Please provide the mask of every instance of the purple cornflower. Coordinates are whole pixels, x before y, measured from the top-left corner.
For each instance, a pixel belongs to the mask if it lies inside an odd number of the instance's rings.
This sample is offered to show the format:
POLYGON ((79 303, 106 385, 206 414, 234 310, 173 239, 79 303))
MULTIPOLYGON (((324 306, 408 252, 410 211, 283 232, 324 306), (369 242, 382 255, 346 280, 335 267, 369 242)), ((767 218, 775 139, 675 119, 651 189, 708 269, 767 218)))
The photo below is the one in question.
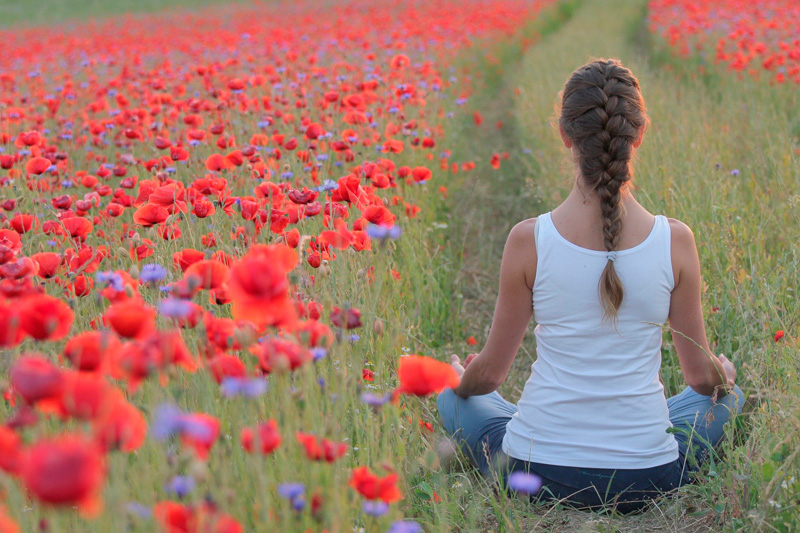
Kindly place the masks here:
POLYGON ((304 508, 306 503, 304 493, 305 489, 303 483, 286 483, 278 486, 278 491, 279 495, 289 500, 294 510, 298 512, 302 511, 304 508))
POLYGON ((268 390, 268 382, 262 378, 250 378, 226 377, 222 380, 221 387, 221 391, 224 396, 229 398, 237 396, 243 396, 249 398, 257 397, 263 395, 268 390))
POLYGON ((312 354, 313 358, 314 361, 318 361, 326 357, 327 353, 327 349, 320 347, 315 347, 310 350, 312 354))
POLYGON ((737 169, 733 169, 730 174, 734 176, 738 176, 740 173, 741 172, 737 169))
POLYGON ((122 278, 118 273, 111 271, 102 271, 97 273, 95 277, 98 282, 106 285, 112 287, 115 291, 120 292, 124 290, 124 282, 122 278))
POLYGON ((195 488, 195 480, 190 476, 174 476, 165 487, 165 490, 169 493, 173 493, 179 498, 183 498, 195 488))
POLYGON ((279 495, 285 498, 292 500, 303 495, 304 491, 304 485, 301 483, 285 483, 278 486, 278 491, 279 495))
POLYGON ((511 473, 508 477, 508 487, 519 493, 530 495, 536 494, 541 489, 542 481, 540 477, 536 475, 519 471, 511 473))
POLYGON ((360 396, 361 401, 366 404, 372 407, 379 407, 384 405, 391 400, 391 393, 381 396, 373 393, 367 392, 363 392, 360 396))
POLYGON ((338 188, 338 183, 330 179, 326 179, 322 185, 318 186, 315 190, 322 192, 330 191, 338 188))
POLYGON ((161 265, 157 264, 148 264, 143 266, 140 275, 140 280, 146 282, 155 282, 160 281, 166 277, 167 272, 165 268, 161 265))
POLYGON ((389 510, 389 504, 380 500, 371 501, 365 500, 362 505, 362 509, 365 514, 375 517, 384 516, 389 510))
POLYGON ((165 298, 159 301, 158 306, 159 312, 166 317, 175 318, 185 318, 192 312, 193 308, 191 302, 184 299, 168 297, 170 298, 165 298))
POLYGON ((127 511, 138 516, 142 518, 149 518, 152 514, 152 509, 140 503, 136 502, 129 502, 126 507, 127 511))
POLYGON ((293 509, 298 512, 302 511, 304 509, 306 501, 304 496, 299 496, 299 497, 292 499, 291 502, 293 509))
POLYGON ((408 520, 401 520, 393 523, 390 528, 386 533, 422 533, 422 528, 417 522, 408 520))
POLYGON ((164 440, 173 435, 181 435, 185 434, 198 439, 204 439, 209 437, 210 429, 204 425, 196 423, 187 417, 185 413, 176 406, 169 404, 163 404, 157 408, 154 420, 151 426, 153 436, 158 440, 164 440))
POLYGON ((400 238, 402 232, 400 227, 398 226, 387 227, 373 224, 369 224, 367 227, 366 232, 371 239, 383 240, 388 239, 395 240, 400 238))

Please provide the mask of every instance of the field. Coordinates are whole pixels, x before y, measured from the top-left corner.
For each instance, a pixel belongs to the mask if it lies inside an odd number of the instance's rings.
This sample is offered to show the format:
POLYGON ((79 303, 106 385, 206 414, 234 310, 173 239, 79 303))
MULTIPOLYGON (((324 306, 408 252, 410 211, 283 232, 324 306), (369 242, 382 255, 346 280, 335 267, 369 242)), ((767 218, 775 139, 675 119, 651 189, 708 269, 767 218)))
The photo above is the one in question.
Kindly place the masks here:
MULTIPOLYGON (((703 9, 679 0, 470 0, 466 3, 205 2, 189 11, 185 2, 99 2, 47 1, 27 11, 14 2, 0 2, 0 193, 0 373, 5 379, 0 433, 3 509, 0 531, 526 531, 792 531, 800 527, 800 383, 797 340, 800 323, 800 151, 798 10, 789 2, 708 1, 703 9), (749 401, 715 458, 694 484, 636 516, 576 511, 561 505, 531 505, 499 495, 448 448, 429 392, 443 387, 413 365, 475 352, 489 334, 503 244, 513 224, 554 208, 571 189, 571 168, 552 121, 557 94, 573 69, 592 57, 617 57, 639 77, 652 122, 636 160, 636 197, 649 211, 680 219, 694 229, 704 278, 704 308, 711 347, 733 359, 749 401)), ((530 331, 501 393, 516 401, 530 370, 536 349, 530 331)), ((661 376, 670 395, 684 386, 666 327, 661 376)))

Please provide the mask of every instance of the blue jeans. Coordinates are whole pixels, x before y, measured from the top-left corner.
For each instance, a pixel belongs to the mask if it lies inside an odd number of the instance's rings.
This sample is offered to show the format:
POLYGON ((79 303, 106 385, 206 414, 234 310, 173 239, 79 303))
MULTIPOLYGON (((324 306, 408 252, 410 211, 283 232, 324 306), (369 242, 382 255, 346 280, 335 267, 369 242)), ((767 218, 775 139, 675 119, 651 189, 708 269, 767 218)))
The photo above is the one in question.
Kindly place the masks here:
POLYGON ((612 469, 569 467, 529 462, 507 456, 501 449, 507 423, 518 408, 504 399, 497 392, 463 399, 455 395, 451 389, 444 390, 437 399, 438 408, 446 431, 455 438, 472 462, 485 477, 496 471, 502 476, 521 470, 536 474, 542 478, 543 487, 536 498, 561 500, 583 507, 594 508, 611 505, 623 513, 642 509, 648 501, 690 482, 689 472, 697 470, 711 451, 723 438, 725 424, 734 412, 740 413, 746 397, 737 385, 732 392, 713 404, 710 396, 700 395, 688 387, 679 394, 667 399, 670 417, 679 449, 679 458, 673 462, 647 469, 612 469))

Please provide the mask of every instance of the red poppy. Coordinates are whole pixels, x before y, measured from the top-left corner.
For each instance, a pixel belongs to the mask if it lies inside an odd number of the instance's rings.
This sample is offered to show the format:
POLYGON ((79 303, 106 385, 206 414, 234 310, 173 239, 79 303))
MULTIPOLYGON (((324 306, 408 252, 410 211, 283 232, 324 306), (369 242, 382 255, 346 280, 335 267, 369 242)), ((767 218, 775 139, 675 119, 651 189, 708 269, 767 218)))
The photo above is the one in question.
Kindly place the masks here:
MULTIPOLYGON (((23 444, 19 435, 12 429, 5 425, 0 425, 0 469, 10 474, 15 474, 19 471, 22 455, 22 448, 23 444)), ((3 532, 2 528, 0 528, 0 532, 3 532)))
POLYGON ((251 454, 256 448, 256 444, 259 452, 266 455, 271 453, 281 445, 282 438, 278 430, 277 422, 273 419, 269 419, 267 422, 260 424, 254 429, 247 427, 243 428, 240 435, 242 448, 251 454))
POLYGON ((36 340, 59 340, 68 334, 74 319, 73 311, 66 303, 54 297, 44 294, 37 294, 24 298, 19 305, 19 310, 21 318, 21 326, 26 333, 36 340))
POLYGON ((323 128, 320 124, 316 123, 311 123, 306 129, 305 133, 307 138, 311 140, 316 140, 325 133, 323 128))
POLYGON ((373 473, 367 467, 363 466, 354 469, 349 480, 348 484, 363 496, 366 500, 379 500, 389 503, 401 500, 403 497, 402 493, 397 486, 398 475, 395 473, 391 473, 384 477, 380 477, 373 473))
POLYGON ((70 217, 72 218, 62 219, 62 223, 70 236, 77 240, 82 240, 93 231, 94 227, 90 220, 83 217, 70 217))
POLYGON ((192 263, 184 272, 184 277, 188 279, 193 276, 197 278, 199 287, 206 289, 216 289, 222 287, 227 281, 230 275, 230 269, 223 263, 217 260, 212 259, 210 260, 202 260, 192 263))
POLYGON ((75 277, 71 284, 71 289, 76 297, 82 297, 86 296, 91 293, 94 286, 94 279, 83 274, 80 275, 75 277))
POLYGON ((344 442, 337 442, 315 436, 316 435, 300 432, 296 432, 296 439, 304 446, 306 457, 312 460, 317 461, 334 462, 345 455, 348 449, 348 445, 344 442))
POLYGON ((91 373, 71 371, 67 371, 62 374, 63 386, 56 405, 56 410, 64 417, 68 416, 83 419, 92 420, 112 405, 114 401, 124 397, 121 391, 110 384, 102 375, 91 373))
POLYGON ((27 161, 25 168, 26 168, 26 172, 30 175, 38 175, 42 174, 48 170, 52 165, 51 161, 49 159, 41 157, 34 157, 27 161))
POLYGON ((144 417, 138 409, 123 398, 120 398, 112 402, 111 406, 103 411, 95 420, 93 425, 95 440, 105 451, 118 450, 125 452, 132 452, 139 448, 144 442, 147 431, 147 424, 144 417))
POLYGON ((139 337, 151 331, 155 326, 156 309, 140 300, 136 299, 129 299, 112 304, 106 311, 104 315, 105 320, 108 324, 120 337, 127 338, 134 338, 139 337))
POLYGON ((203 460, 207 459, 210 451, 220 434, 220 423, 218 419, 206 413, 192 413, 184 415, 185 423, 194 427, 197 431, 183 432, 181 435, 182 442, 193 449, 199 458, 203 460))
POLYGON ((411 171, 411 175, 414 181, 418 183, 430 180, 432 177, 432 172, 428 168, 424 167, 416 167, 411 171))
POLYGON ((370 205, 363 211, 362 216, 364 219, 371 223, 386 227, 391 227, 394 225, 396 217, 383 205, 370 205))
POLYGON ((95 443, 82 436, 76 435, 64 435, 52 439, 42 440, 34 444, 24 452, 20 472, 20 476, 27 489, 42 502, 55 505, 78 505, 85 514, 94 516, 100 509, 99 495, 105 478, 105 464, 103 452, 95 443))
POLYGON ((210 359, 207 363, 207 369, 211 372, 212 376, 218 384, 222 383, 223 379, 227 377, 242 378, 246 377, 247 373, 247 369, 244 363, 236 356, 225 354, 220 354, 210 359))
POLYGON ((148 227, 163 223, 169 217, 169 213, 167 209, 160 205, 151 203, 147 203, 135 211, 133 217, 135 223, 148 227))
POLYGON ((449 364, 424 356, 410 355, 405 357, 401 357, 398 370, 398 376, 400 384, 396 392, 420 396, 441 392, 444 388, 453 388, 458 386, 460 379, 454 368, 449 364))
POLYGON ((6 305, 0 301, 0 348, 12 348, 21 342, 25 337, 25 331, 22 327, 22 318, 20 317, 19 310, 15 305, 6 305))
POLYGON ((301 191, 293 189, 288 194, 289 199, 296 204, 308 204, 316 200, 319 194, 317 191, 312 191, 305 187, 301 191))
POLYGON ((196 262, 203 260, 205 256, 203 252, 191 248, 187 248, 173 254, 173 261, 184 273, 188 268, 189 266, 196 262))
POLYGON ((59 254, 52 252, 45 252, 32 255, 31 258, 38 263, 39 267, 36 275, 40 277, 40 278, 49 279, 55 276, 59 267, 60 267, 62 259, 59 254))
POLYGON ((26 257, 20 257, 13 261, 6 262, 5 264, 0 265, 0 277, 16 280, 33 276, 38 273, 39 265, 37 262, 30 258, 26 257))
POLYGON ((208 157, 205 163, 206 170, 214 171, 219 171, 229 169, 235 166, 231 161, 221 154, 213 154, 208 157))
POLYGON ((240 533, 244 531, 241 525, 230 516, 218 510, 216 506, 210 503, 204 503, 197 505, 182 505, 178 503, 169 501, 163 501, 156 504, 153 509, 153 516, 163 529, 164 533, 240 533))
POLYGON ((15 257, 15 255, 21 251, 22 243, 19 235, 17 232, 7 229, 0 229, 0 264, 7 262, 15 257))
MULTIPOLYGON (((334 334, 328 326, 314 319, 307 321, 298 321, 294 327, 294 334, 306 345, 310 347, 321 346, 326 347, 330 347, 334 340, 334 334)), ((311 311, 311 317, 313 318, 315 312, 311 311)))
POLYGON ((266 375, 276 371, 291 371, 295 370, 304 364, 312 360, 313 356, 309 350, 297 344, 287 340, 279 338, 268 338, 261 343, 251 348, 251 352, 255 354, 258 358, 261 369, 266 375))
POLYGON ((336 306, 334 306, 331 312, 331 321, 335 326, 346 329, 353 329, 362 326, 360 311, 353 308, 342 309, 336 306))
POLYGON ((22 234, 26 233, 38 228, 39 222, 37 218, 30 214, 17 213, 10 221, 10 225, 17 233, 22 234))
POLYGON ((289 286, 287 275, 298 263, 297 253, 286 245, 253 245, 247 254, 231 268, 231 276, 226 288, 232 301, 232 314, 234 319, 250 321, 260 329, 268 325, 283 325, 293 323, 295 312, 288 292, 289 286))
POLYGON ((65 345, 63 355, 68 360, 80 371, 93 371, 102 369, 107 362, 110 355, 119 348, 120 342, 114 333, 109 331, 87 331, 72 337, 65 345))

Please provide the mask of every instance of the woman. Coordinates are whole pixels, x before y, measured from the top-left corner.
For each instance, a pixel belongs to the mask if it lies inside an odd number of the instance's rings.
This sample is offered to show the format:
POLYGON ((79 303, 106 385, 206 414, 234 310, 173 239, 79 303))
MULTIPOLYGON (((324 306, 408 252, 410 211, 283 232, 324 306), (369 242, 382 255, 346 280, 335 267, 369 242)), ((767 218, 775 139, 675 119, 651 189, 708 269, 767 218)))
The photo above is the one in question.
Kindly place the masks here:
POLYGON ((483 475, 523 470, 540 476, 544 484, 539 494, 591 507, 613 505, 623 513, 641 508, 649 500, 690 481, 688 475, 723 437, 723 424, 743 406, 744 394, 735 384, 736 369, 724 355, 712 356, 706 339, 701 304, 701 274, 692 230, 678 220, 652 215, 636 201, 631 191, 631 156, 641 143, 649 121, 637 78, 615 59, 592 61, 573 72, 562 93, 559 129, 565 147, 571 150, 576 170, 575 184, 566 200, 551 212, 517 224, 510 232, 502 259, 499 295, 490 335, 483 350, 462 362, 454 355, 451 363, 462 376, 460 385, 439 395, 438 406, 446 430, 460 442, 483 475), (510 404, 495 391, 506 379, 533 313, 536 319, 537 359, 517 405, 510 404), (666 400, 660 378, 662 325, 668 321, 673 333, 673 341, 688 388, 666 400))

